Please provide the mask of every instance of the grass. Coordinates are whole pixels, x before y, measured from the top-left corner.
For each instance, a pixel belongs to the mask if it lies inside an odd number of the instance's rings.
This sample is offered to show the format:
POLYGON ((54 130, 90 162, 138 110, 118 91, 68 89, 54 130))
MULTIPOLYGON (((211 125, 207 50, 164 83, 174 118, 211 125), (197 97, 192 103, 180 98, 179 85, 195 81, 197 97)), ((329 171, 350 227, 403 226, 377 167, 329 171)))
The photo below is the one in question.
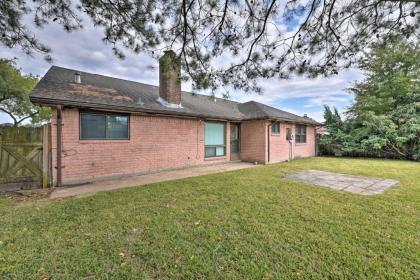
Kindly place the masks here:
POLYGON ((236 171, 101 193, 84 197, 54 201, 44 200, 17 203, 4 198, 0 200, 0 278, 13 279, 75 279, 182 278, 223 279, 227 278, 282 279, 334 278, 339 279, 420 279, 420 163, 384 160, 312 158, 236 171), (309 168, 360 175, 397 179, 399 184, 382 195, 363 196, 292 182, 280 177, 285 173, 309 168))

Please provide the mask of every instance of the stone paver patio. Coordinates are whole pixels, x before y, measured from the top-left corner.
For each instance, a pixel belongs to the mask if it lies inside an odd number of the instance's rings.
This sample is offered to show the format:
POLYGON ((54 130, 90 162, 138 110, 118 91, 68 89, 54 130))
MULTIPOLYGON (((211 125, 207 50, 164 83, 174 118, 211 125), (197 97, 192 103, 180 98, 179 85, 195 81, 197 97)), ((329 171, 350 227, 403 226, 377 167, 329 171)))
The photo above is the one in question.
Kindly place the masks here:
POLYGON ((306 170, 300 172, 287 174, 283 177, 296 181, 331 188, 337 190, 341 190, 363 195, 371 195, 380 194, 390 187, 397 185, 398 181, 390 179, 383 179, 351 175, 313 170, 306 170))

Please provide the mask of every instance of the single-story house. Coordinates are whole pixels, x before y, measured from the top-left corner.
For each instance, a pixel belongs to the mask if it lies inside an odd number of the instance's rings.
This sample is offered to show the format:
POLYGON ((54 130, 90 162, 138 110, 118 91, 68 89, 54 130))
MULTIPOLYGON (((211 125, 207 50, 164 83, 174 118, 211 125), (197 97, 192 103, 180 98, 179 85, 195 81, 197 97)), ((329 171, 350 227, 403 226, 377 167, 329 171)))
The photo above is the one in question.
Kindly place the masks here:
POLYGON ((181 91, 179 63, 167 64, 175 57, 173 52, 168 51, 159 61, 159 86, 151 85, 53 66, 48 71, 32 91, 30 98, 33 103, 49 106, 53 109, 51 139, 52 151, 53 181, 55 185, 75 184, 119 176, 141 174, 190 166, 240 160, 264 164, 289 160, 293 158, 315 156, 315 128, 319 123, 306 116, 299 116, 253 101, 241 103, 199 94, 181 91))

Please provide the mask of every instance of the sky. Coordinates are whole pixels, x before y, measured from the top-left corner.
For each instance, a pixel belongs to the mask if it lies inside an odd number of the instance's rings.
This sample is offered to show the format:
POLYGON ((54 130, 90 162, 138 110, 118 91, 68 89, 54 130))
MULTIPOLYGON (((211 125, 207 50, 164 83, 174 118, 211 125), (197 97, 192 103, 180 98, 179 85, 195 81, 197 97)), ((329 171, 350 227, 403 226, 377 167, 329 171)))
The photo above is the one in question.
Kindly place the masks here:
MULTIPOLYGON (((104 44, 102 40, 103 34, 102 29, 95 28, 89 21, 85 19, 83 30, 68 33, 64 32, 60 26, 54 24, 46 26, 42 29, 36 29, 28 20, 27 27, 33 31, 38 39, 52 49, 53 64, 51 64, 45 61, 42 55, 38 54, 27 56, 18 48, 12 49, 0 46, 0 58, 16 59, 16 63, 23 73, 30 73, 42 77, 52 65, 58 66, 140 82, 149 84, 158 85, 158 62, 145 54, 136 54, 125 51, 126 57, 123 61, 115 57, 112 51, 112 46, 104 44)), ((306 114, 318 121, 323 121, 323 104, 334 106, 341 112, 352 103, 353 97, 345 91, 354 81, 362 79, 362 74, 356 69, 343 70, 337 75, 332 77, 311 79, 303 77, 294 77, 288 80, 271 79, 262 81, 261 85, 264 91, 261 95, 250 93, 237 92, 231 93, 230 99, 241 102, 253 100, 287 111, 300 115, 306 114)), ((285 28, 289 31, 298 25, 298 20, 294 19, 290 22, 285 24, 285 28)), ((0 113, 0 123, 11 121, 7 115, 0 113)), ((182 83, 182 90, 191 90, 191 83, 182 83)))

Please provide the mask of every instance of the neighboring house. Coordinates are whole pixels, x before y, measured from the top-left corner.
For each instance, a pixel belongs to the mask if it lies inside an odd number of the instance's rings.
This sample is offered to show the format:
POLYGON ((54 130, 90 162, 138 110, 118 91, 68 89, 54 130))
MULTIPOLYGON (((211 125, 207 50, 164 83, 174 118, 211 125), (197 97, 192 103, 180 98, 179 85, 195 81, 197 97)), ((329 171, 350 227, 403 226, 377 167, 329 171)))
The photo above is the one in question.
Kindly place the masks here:
POLYGON ((167 52, 160 60, 160 87, 52 66, 32 92, 30 98, 36 104, 51 106, 53 110, 52 122, 52 154, 53 180, 56 185, 81 183, 111 177, 146 173, 189 166, 239 160, 265 164, 287 160, 298 157, 315 156, 315 127, 318 123, 307 117, 302 117, 253 101, 242 103, 181 91, 179 66, 168 67, 165 58, 174 58, 174 52, 167 52))

